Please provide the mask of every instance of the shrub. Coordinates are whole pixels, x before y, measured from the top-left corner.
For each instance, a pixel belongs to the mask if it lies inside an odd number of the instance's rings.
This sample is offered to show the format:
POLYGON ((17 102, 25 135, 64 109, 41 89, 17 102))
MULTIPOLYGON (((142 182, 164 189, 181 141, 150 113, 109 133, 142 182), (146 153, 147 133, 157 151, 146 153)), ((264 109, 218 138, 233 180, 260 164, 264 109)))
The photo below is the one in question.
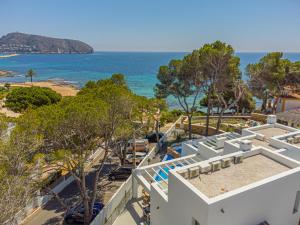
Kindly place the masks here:
POLYGON ((179 117, 179 116, 183 114, 183 112, 181 110, 175 109, 171 111, 163 111, 161 115, 161 120, 160 118, 162 125, 166 123, 175 122, 179 117))
POLYGON ((6 106, 10 109, 15 112, 21 112, 29 108, 36 108, 44 105, 48 105, 56 103, 60 101, 61 99, 61 95, 52 90, 48 88, 40 87, 20 87, 13 89, 6 97, 6 106))
POLYGON ((0 98, 1 100, 7 95, 8 91, 6 88, 2 87, 0 87, 0 98))

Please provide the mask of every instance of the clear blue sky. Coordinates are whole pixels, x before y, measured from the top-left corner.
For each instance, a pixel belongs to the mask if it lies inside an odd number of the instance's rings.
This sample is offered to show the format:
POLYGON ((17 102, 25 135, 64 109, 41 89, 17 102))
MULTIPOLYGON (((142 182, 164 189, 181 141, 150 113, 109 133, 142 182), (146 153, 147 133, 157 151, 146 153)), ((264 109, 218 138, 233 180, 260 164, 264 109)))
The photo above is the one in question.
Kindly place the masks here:
POLYGON ((199 47, 204 43, 220 40, 230 43, 238 51, 277 51, 300 52, 300 0, 0 0, 0 35, 15 31, 59 37, 83 40, 93 46, 95 50, 132 51, 189 51, 199 47))

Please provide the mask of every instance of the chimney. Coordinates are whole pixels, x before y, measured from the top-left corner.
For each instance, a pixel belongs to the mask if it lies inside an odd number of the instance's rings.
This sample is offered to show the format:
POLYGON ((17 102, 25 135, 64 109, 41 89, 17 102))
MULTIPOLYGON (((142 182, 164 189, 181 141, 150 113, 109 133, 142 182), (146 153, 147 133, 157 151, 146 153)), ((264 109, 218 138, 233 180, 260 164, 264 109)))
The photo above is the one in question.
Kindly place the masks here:
POLYGON ((277 122, 277 118, 276 115, 268 115, 267 118, 267 123, 270 124, 275 124, 277 122))

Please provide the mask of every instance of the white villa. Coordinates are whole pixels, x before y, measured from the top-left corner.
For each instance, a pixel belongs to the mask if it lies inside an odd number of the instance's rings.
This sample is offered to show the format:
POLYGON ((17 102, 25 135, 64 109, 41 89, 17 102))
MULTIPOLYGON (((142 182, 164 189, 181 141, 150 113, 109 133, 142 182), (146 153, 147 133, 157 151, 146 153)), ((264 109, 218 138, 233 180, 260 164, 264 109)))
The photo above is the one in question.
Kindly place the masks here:
POLYGON ((134 171, 134 177, 136 181, 134 186, 135 190, 141 185, 150 195, 150 215, 151 225, 299 225, 300 213, 300 130, 276 123, 276 116, 272 115, 268 117, 268 124, 244 129, 241 135, 234 133, 226 133, 197 140, 188 141, 182 144, 182 152, 179 158, 139 168, 134 171))

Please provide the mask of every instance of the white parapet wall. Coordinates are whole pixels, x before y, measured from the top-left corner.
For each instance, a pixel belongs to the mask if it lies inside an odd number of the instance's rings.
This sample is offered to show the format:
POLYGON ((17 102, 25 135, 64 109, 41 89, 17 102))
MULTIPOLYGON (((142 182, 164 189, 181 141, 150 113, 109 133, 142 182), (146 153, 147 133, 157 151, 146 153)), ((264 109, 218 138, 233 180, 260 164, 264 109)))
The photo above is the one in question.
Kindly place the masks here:
MULTIPOLYGON (((269 224, 276 225, 298 225, 300 214, 300 210, 294 210, 297 192, 300 191, 300 171, 299 162, 290 159, 267 149, 262 148, 251 151, 242 153, 245 157, 250 157, 258 154, 262 154, 280 163, 289 167, 290 169, 272 176, 228 192, 209 198, 187 180, 176 172, 196 165, 191 165, 173 170, 169 173, 169 181, 168 196, 157 188, 152 183, 151 196, 151 225, 174 225, 193 224, 192 221, 195 220, 202 225, 214 225, 218 224, 227 225, 258 224, 267 220, 269 224)), ((230 155, 231 157, 242 152, 238 152, 230 155)), ((198 164, 205 163, 200 161, 198 164)), ((216 158, 210 160, 208 161, 216 160, 216 158)))

